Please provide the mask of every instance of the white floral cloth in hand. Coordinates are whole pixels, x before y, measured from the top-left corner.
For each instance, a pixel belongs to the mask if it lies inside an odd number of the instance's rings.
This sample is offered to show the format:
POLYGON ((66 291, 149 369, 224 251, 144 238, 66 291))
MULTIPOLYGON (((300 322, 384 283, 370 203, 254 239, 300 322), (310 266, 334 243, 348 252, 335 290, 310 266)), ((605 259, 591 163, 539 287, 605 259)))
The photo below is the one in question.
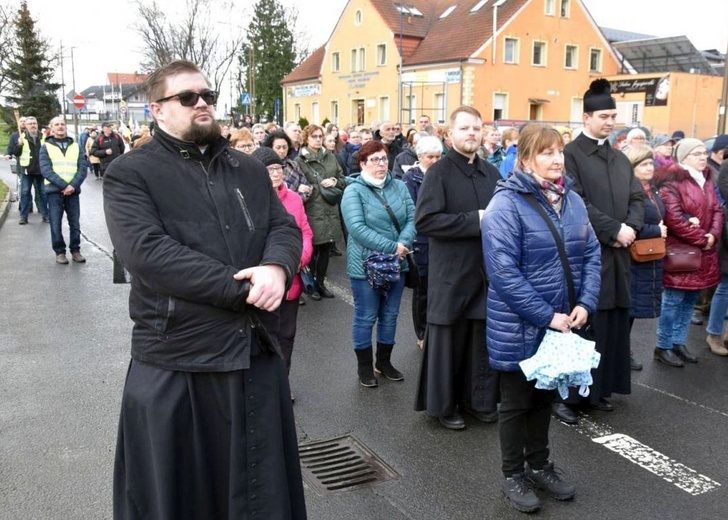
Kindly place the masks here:
POLYGON ((589 387, 593 382, 591 370, 598 367, 601 356, 595 349, 595 343, 584 339, 574 333, 563 333, 548 329, 535 355, 519 364, 528 381, 537 379, 536 385, 537 389, 551 390, 558 389, 561 399, 567 399, 570 387, 580 387, 579 394, 585 397, 589 395, 589 387))

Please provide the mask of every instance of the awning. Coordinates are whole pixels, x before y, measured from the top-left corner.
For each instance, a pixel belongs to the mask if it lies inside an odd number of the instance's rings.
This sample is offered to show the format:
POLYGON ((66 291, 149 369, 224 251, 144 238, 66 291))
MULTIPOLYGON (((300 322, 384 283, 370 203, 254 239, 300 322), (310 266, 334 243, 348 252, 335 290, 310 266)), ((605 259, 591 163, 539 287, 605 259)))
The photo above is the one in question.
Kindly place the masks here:
POLYGON ((529 98, 529 103, 532 104, 544 104, 552 102, 548 99, 536 98, 529 98))

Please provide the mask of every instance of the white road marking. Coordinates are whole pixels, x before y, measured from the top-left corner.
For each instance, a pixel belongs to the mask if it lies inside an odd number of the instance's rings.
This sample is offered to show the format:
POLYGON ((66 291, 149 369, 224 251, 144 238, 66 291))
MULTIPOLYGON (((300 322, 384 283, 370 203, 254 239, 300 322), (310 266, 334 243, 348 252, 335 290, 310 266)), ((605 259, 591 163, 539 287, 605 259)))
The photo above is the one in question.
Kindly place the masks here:
POLYGON ((711 479, 651 448, 631 437, 620 433, 613 433, 608 426, 591 421, 581 414, 578 426, 572 427, 578 432, 590 437, 592 441, 603 446, 681 489, 695 496, 709 492, 721 486, 721 484, 711 479))
POLYGON ((728 413, 720 411, 702 404, 684 398, 672 393, 656 388, 650 386, 643 383, 634 382, 634 384, 662 394, 673 398, 683 402, 703 409, 712 413, 715 413, 723 416, 728 418, 728 413))

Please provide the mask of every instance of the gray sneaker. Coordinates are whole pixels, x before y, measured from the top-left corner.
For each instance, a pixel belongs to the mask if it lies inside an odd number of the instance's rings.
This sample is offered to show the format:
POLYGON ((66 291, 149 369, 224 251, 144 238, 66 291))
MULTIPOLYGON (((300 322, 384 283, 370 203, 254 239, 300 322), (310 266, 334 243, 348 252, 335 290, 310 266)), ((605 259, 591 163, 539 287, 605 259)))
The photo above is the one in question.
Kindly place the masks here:
POLYGON ((551 497, 560 500, 571 500, 575 495, 575 489, 573 485, 561 478, 561 471, 556 469, 552 463, 548 463, 542 470, 535 470, 528 468, 525 473, 526 478, 532 481, 537 488, 545 490, 551 497))
POLYGON ((503 492, 510 505, 519 511, 527 513, 534 512, 540 509, 541 503, 532 488, 531 484, 523 472, 504 479, 502 487, 503 492))

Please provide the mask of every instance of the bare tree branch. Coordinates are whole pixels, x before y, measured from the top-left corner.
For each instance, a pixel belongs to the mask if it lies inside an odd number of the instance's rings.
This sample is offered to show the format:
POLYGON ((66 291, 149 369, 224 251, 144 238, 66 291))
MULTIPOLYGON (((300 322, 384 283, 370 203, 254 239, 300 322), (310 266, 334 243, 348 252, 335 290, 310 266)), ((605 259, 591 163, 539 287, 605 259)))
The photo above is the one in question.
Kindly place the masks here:
POLYGON ((147 71, 153 70, 176 59, 186 59, 195 63, 206 73, 214 87, 218 92, 245 37, 244 33, 227 39, 210 16, 213 12, 218 16, 227 15, 227 19, 233 19, 233 3, 208 0, 186 0, 186 10, 180 21, 172 21, 161 11, 155 0, 151 4, 137 0, 137 8, 140 20, 134 27, 135 31, 143 37, 146 44, 142 50, 143 56, 141 68, 147 71))

